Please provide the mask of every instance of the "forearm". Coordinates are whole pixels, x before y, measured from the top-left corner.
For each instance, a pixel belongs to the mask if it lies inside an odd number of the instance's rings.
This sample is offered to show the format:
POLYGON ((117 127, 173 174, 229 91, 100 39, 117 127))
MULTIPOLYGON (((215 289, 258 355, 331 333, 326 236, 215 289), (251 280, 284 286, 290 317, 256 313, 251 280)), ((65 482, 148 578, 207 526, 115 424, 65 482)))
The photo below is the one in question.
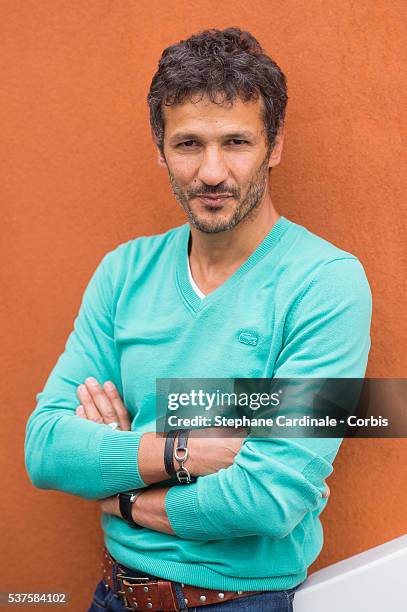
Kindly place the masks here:
MULTIPOLYGON (((228 467, 232 464, 244 438, 221 436, 222 431, 218 427, 218 431, 206 430, 199 432, 193 432, 188 441, 188 457, 185 462, 185 466, 193 477, 203 476, 217 472, 221 469, 228 467)), ((150 431, 142 435, 138 453, 138 467, 140 475, 146 484, 161 482, 169 478, 164 466, 165 437, 150 431)), ((174 473, 180 467, 172 454, 174 473)), ((175 443, 177 444, 177 437, 175 443)))
POLYGON ((76 417, 69 411, 50 409, 41 406, 31 416, 27 425, 26 450, 26 463, 28 472, 34 485, 40 488, 60 490, 89 499, 101 499, 122 491, 139 488, 169 479, 164 467, 164 451, 165 439, 153 432, 141 434, 134 431, 113 431, 109 427, 76 417))
MULTIPOLYGON (((188 446, 188 458, 185 464, 193 476, 201 476, 208 473, 214 473, 233 460, 241 440, 226 440, 221 441, 203 437, 191 437, 188 446), (211 441, 216 453, 208 452, 211 448, 211 441), (223 463, 219 456, 223 455, 223 463)), ((135 522, 146 528, 165 533, 174 534, 167 514, 166 503, 166 495, 171 488, 185 490, 185 486, 175 485, 173 487, 147 488, 142 495, 138 496, 132 507, 132 515, 135 522)), ((151 484, 162 481, 168 477, 164 465, 165 437, 152 433, 144 433, 140 441, 138 459, 138 466, 140 475, 146 484, 151 484)), ((117 504, 113 503, 112 507, 117 514, 117 504)), ((175 471, 177 466, 173 455, 173 464, 175 471)), ((187 489, 192 485, 187 485, 187 489)))
MULTIPOLYGON (((194 485, 148 488, 138 497, 132 507, 132 516, 134 521, 143 527, 163 533, 174 534, 184 539, 206 540, 211 539, 226 539, 231 536, 266 535, 275 539, 280 539, 289 533, 308 511, 315 509, 323 502, 323 477, 328 475, 332 469, 328 461, 322 460, 320 465, 312 471, 310 481, 308 473, 296 473, 292 470, 284 470, 281 465, 271 465, 265 469, 265 461, 259 470, 261 483, 249 475, 255 473, 250 468, 249 473, 236 464, 218 474, 200 479, 194 485), (243 486, 233 486, 244 477, 247 491, 243 486), (287 484, 291 477, 291 492, 287 484)), ((117 500, 113 498, 102 503, 102 509, 107 512, 112 512, 120 516, 117 500)))
MULTIPOLYGON (((38 488, 62 491, 88 499, 102 499, 122 491, 140 488, 167 480, 169 476, 164 468, 164 454, 165 438, 153 432, 141 434, 134 431, 113 431, 109 427, 75 416, 72 408, 76 401, 68 396, 63 400, 56 396, 52 398, 47 395, 47 404, 42 398, 46 394, 40 394, 37 408, 28 420, 25 445, 26 467, 32 483, 38 488)), ((186 464, 192 475, 198 476, 203 474, 207 468, 199 444, 195 440, 191 440, 189 446, 191 457, 186 464)))
POLYGON ((132 516, 134 521, 140 525, 147 528, 164 533, 175 534, 170 524, 165 507, 165 497, 170 487, 161 487, 157 488, 147 489, 143 494, 138 497, 132 507, 132 516))
POLYGON ((172 487, 165 496, 166 510, 171 526, 178 537, 197 540, 224 539, 232 536, 239 537, 254 535, 268 536, 273 539, 281 539, 288 535, 304 517, 308 513, 323 507, 325 488, 324 480, 332 471, 331 460, 338 448, 339 440, 331 439, 323 448, 324 453, 329 447, 333 450, 326 458, 314 452, 312 440, 309 450, 303 440, 301 446, 297 441, 285 440, 274 441, 270 440, 251 441, 245 444, 232 466, 215 474, 209 475, 186 487, 172 487))
POLYGON ((146 484, 151 484, 163 481, 169 478, 164 466, 164 456, 165 438, 153 432, 149 432, 142 435, 138 451, 138 467, 140 476, 146 484))
MULTIPOLYGON (((165 468, 164 457, 166 437, 153 432, 147 432, 142 435, 140 442, 138 453, 138 469, 141 477, 146 484, 152 484, 161 482, 169 479, 170 477, 165 468)), ((204 474, 202 463, 200 459, 200 450, 193 439, 189 441, 188 448, 189 456, 185 464, 192 476, 198 476, 204 474)), ((179 467, 174 457, 174 452, 172 452, 172 462, 175 473, 179 467)), ((176 445, 177 437, 173 443, 176 445)))
POLYGON ((36 487, 62 491, 88 499, 100 499, 125 490, 140 488, 146 486, 138 471, 137 457, 140 437, 140 433, 114 431, 105 425, 100 425, 75 417, 70 410, 43 407, 36 410, 28 421, 25 446, 26 466, 32 482, 36 487))
MULTIPOLYGON (((256 457, 257 473, 248 463, 245 470, 239 463, 210 477, 201 478, 194 485, 148 488, 137 498, 132 507, 132 519, 142 527, 168 534, 174 534, 184 539, 206 540, 211 539, 226 539, 231 536, 266 535, 274 539, 282 538, 292 531, 305 514, 323 505, 325 483, 323 479, 332 471, 332 466, 326 459, 313 457, 301 472, 289 469, 279 462, 270 461, 264 456, 260 464, 256 457)), ((102 510, 121 516, 116 498, 102 501, 102 510)), ((331 440, 332 450, 338 446, 338 440, 331 440)), ((304 459, 308 454, 304 448, 304 459)))

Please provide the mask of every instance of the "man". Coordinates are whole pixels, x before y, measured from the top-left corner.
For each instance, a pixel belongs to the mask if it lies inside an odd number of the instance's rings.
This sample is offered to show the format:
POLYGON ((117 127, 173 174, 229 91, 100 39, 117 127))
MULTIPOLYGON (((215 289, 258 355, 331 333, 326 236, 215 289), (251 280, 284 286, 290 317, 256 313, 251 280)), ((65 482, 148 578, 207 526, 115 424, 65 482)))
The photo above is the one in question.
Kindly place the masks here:
POLYGON ((176 444, 189 450, 183 466, 196 481, 180 487, 168 481, 168 475, 182 466, 171 449, 171 441, 155 435, 156 378, 357 378, 365 375, 370 343, 371 294, 364 271, 358 259, 277 213, 268 190, 268 172, 280 162, 284 137, 287 80, 251 34, 232 28, 203 32, 164 50, 148 96, 152 129, 160 164, 167 169, 174 194, 185 211, 189 222, 162 235, 139 238, 120 245, 104 257, 86 289, 74 328, 27 424, 26 463, 33 485, 100 501, 106 548, 103 579, 97 587, 91 610, 242 610, 292 611, 293 596, 322 548, 322 529, 319 516, 326 504, 326 484, 342 439, 303 439, 191 437, 176 444))

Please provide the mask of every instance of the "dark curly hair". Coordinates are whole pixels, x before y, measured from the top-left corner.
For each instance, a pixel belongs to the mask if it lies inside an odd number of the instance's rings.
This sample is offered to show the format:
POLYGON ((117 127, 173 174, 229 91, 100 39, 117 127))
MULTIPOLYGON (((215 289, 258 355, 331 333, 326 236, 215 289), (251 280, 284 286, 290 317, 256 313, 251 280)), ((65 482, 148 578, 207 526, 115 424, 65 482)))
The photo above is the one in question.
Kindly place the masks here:
POLYGON ((180 104, 198 94, 206 96, 214 103, 232 103, 238 97, 245 101, 254 100, 261 96, 264 103, 263 119, 270 150, 273 148, 278 130, 283 125, 287 100, 286 77, 276 63, 267 55, 253 35, 238 28, 233 27, 222 30, 212 29, 201 32, 166 48, 163 52, 158 65, 158 69, 152 80, 147 100, 150 111, 150 122, 154 139, 163 154, 164 127, 163 106, 180 104))

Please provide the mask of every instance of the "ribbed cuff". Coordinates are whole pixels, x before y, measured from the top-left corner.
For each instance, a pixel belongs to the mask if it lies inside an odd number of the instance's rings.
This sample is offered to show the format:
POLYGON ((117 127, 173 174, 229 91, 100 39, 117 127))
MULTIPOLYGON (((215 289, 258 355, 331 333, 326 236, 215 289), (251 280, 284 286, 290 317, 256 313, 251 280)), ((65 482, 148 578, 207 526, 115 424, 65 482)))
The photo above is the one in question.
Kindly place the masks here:
POLYGON ((207 540, 211 538, 203 529, 199 516, 197 504, 197 483, 187 485, 175 485, 171 487, 167 493, 165 500, 165 505, 168 518, 172 528, 176 534, 182 539, 207 540))
POLYGON ((107 496, 118 492, 145 487, 146 485, 141 478, 138 469, 138 453, 139 445, 142 433, 130 431, 116 431, 112 430, 106 432, 101 441, 100 446, 100 465, 103 481, 108 492, 107 496))

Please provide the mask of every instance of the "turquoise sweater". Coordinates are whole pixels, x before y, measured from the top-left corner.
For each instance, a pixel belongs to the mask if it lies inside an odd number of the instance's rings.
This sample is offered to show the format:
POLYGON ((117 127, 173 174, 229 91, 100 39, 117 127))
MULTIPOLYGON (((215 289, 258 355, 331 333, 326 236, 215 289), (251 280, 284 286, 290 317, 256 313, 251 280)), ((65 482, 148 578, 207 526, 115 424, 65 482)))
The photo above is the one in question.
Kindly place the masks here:
MULTIPOLYGON (((159 235, 130 240, 105 255, 89 283, 71 335, 42 392, 37 395, 37 405, 28 422, 26 436, 26 466, 33 485, 45 489, 54 489, 93 500, 145 486, 138 472, 138 445, 142 433, 155 430, 155 378, 178 377, 193 378, 364 377, 370 346, 371 292, 362 266, 357 258, 282 216, 272 230, 242 266, 218 288, 201 301, 190 285, 186 256, 190 231, 188 223, 159 235), (77 386, 90 376, 115 382, 131 415, 132 431, 122 432, 75 416, 77 386), (257 335, 257 345, 238 342, 242 331, 257 335)), ((188 584, 224 590, 272 590, 292 588, 306 578, 308 566, 316 559, 322 547, 323 533, 319 517, 326 504, 323 480, 329 476, 342 439, 279 438, 245 440, 232 466, 185 486, 172 486, 166 498, 166 509, 176 536, 145 529, 134 530, 116 515, 103 514, 101 521, 108 550, 124 565, 188 584)))

